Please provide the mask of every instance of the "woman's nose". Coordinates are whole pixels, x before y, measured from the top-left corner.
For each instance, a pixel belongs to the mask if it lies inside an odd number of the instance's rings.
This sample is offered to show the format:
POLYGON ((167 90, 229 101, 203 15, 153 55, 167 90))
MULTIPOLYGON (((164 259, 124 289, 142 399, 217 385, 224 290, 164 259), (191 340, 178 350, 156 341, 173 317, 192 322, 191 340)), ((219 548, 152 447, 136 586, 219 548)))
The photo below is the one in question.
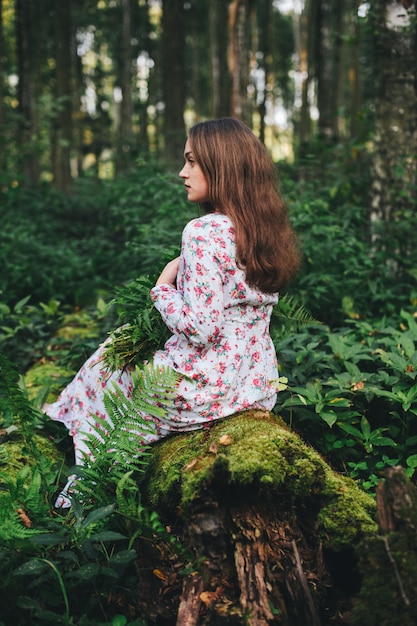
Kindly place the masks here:
POLYGON ((186 178, 187 176, 186 170, 186 166, 185 164, 179 173, 179 176, 182 178, 186 178))

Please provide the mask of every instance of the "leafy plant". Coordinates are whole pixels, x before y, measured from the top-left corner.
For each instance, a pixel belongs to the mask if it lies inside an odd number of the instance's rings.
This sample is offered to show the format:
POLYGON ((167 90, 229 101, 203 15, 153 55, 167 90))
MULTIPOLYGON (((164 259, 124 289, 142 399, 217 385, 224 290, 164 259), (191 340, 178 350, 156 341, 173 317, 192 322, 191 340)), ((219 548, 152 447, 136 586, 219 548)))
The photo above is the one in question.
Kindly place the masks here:
MULTIPOLYGON (((104 598, 120 585, 128 589, 135 589, 134 561, 136 557, 135 543, 138 537, 144 536, 167 545, 173 552, 181 553, 183 547, 164 526, 156 512, 150 511, 141 504, 140 482, 148 462, 147 445, 138 433, 153 433, 153 424, 140 416, 141 410, 162 417, 171 400, 178 376, 172 369, 148 366, 133 372, 133 390, 131 398, 120 397, 115 390, 107 392, 105 402, 111 422, 104 431, 98 424, 93 434, 87 436, 89 449, 94 457, 86 456, 84 468, 80 468, 71 511, 66 517, 51 516, 51 475, 57 480, 57 472, 52 472, 50 458, 47 472, 41 453, 35 450, 34 429, 42 430, 42 415, 33 407, 19 384, 19 374, 7 359, 0 355, 0 383, 2 403, 0 416, 7 416, 10 431, 19 430, 23 439, 22 448, 28 448, 33 465, 24 465, 14 479, 4 470, 0 475, 2 486, 0 493, 0 591, 2 620, 12 619, 17 626, 23 626, 27 623, 102 624, 127 622, 118 605, 105 607, 104 598), (108 615, 108 619, 97 621, 96 614, 108 615)), ((138 617, 134 624, 146 624, 138 617)))
POLYGON ((404 464, 410 477, 414 474, 417 463, 414 447, 417 440, 417 368, 415 346, 417 339, 417 326, 414 316, 402 310, 402 321, 395 327, 382 320, 378 325, 352 320, 347 327, 332 332, 325 326, 312 327, 309 331, 288 337, 277 343, 277 350, 281 363, 281 371, 288 379, 288 384, 279 395, 276 410, 297 430, 341 469, 362 480, 365 487, 373 489, 384 468, 393 464, 404 464))

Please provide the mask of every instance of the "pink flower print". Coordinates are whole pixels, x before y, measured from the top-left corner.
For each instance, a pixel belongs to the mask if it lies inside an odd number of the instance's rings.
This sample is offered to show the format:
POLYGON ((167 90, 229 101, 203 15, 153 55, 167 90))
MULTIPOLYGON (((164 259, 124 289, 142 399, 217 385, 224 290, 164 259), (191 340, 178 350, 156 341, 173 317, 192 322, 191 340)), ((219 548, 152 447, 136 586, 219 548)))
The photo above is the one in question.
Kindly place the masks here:
POLYGON ((197 262, 196 265, 196 269, 197 275, 202 276, 204 276, 206 273, 207 275, 207 270, 202 264, 197 262))
POLYGON ((237 299, 243 299, 246 297, 247 293, 244 283, 240 282, 235 285, 235 287, 231 292, 231 294, 232 298, 237 299))
POLYGON ((221 404, 219 403, 213 403, 210 408, 210 412, 214 414, 219 413, 219 412, 221 408, 221 404))
POLYGON ((200 286, 198 285, 195 286, 194 290, 197 296, 201 297, 203 296, 206 304, 210 305, 212 302, 214 295, 213 291, 211 291, 207 285, 204 284, 200 286))
POLYGON ((260 389, 264 387, 264 381, 262 377, 258 377, 251 380, 254 387, 256 387, 260 389))
POLYGON ((86 395, 88 399, 94 402, 96 399, 96 394, 95 390, 90 387, 86 387, 86 395))
POLYGON ((215 367, 215 368, 220 374, 224 374, 224 373, 226 370, 226 366, 225 362, 218 362, 215 367))
POLYGON ((260 362, 261 356, 259 352, 255 352, 252 356, 252 361, 256 363, 260 362))
POLYGON ((217 246, 221 248, 225 248, 225 242, 223 237, 222 236, 220 237, 214 237, 214 242, 217 246))

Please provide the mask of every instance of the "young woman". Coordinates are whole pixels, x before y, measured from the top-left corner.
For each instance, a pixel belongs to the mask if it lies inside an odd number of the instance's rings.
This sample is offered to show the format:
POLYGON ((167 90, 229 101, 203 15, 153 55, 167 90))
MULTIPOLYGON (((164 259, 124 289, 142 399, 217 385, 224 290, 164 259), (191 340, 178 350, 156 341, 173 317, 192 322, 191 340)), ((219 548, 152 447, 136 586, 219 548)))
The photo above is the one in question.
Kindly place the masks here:
MULTIPOLYGON (((155 424, 155 434, 138 434, 138 450, 143 442, 154 442, 170 434, 201 428, 213 421, 249 408, 272 409, 276 401, 276 387, 271 383, 278 378, 276 354, 269 332, 271 310, 278 300, 278 293, 294 276, 298 269, 300 258, 295 235, 290 225, 285 204, 279 194, 275 167, 265 148, 247 126, 232 117, 198 123, 190 129, 184 152, 185 163, 180 173, 189 200, 202 206, 205 215, 189 222, 183 231, 181 255, 166 265, 151 292, 152 300, 172 334, 162 350, 156 352, 153 360, 156 365, 167 365, 183 375, 177 386, 175 400, 164 419, 148 416, 155 424)), ((92 430, 90 426, 108 420, 103 401, 105 390, 115 382, 122 393, 129 397, 132 391, 132 379, 130 370, 117 371, 109 375, 103 364, 103 349, 102 345, 84 365, 55 403, 44 408, 49 417, 64 423, 73 437, 76 463, 81 463, 87 450, 83 434, 92 430)), ((57 500, 56 506, 71 506, 65 490, 57 500)))

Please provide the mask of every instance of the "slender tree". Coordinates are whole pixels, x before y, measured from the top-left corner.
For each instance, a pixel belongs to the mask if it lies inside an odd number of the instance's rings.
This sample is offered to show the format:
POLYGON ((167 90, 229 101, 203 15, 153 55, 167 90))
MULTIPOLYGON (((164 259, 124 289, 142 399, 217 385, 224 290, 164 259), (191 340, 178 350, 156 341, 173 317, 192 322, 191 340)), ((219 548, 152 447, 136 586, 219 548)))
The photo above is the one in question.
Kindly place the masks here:
POLYGON ((184 146, 185 132, 184 112, 185 108, 184 52, 184 40, 185 36, 184 19, 184 0, 163 0, 162 31, 161 46, 164 106, 165 106, 164 127, 165 143, 164 156, 167 161, 177 162, 179 153, 181 155, 184 146))
POLYGON ((36 22, 34 0, 16 0, 15 8, 16 12, 17 44, 18 70, 19 81, 18 85, 19 119, 20 124, 18 135, 20 166, 26 184, 35 186, 39 183, 40 171, 37 149, 38 123, 35 107, 34 88, 34 52, 35 48, 33 22, 36 22))
POLYGON ((265 142, 265 131, 268 93, 272 90, 273 86, 272 69, 272 45, 273 11, 273 5, 272 0, 264 0, 258 7, 257 11, 258 17, 258 22, 259 42, 257 46, 260 52, 261 64, 264 77, 264 81, 261 92, 258 91, 257 103, 260 122, 259 136, 261 141, 265 142))
POLYGON ((53 126, 52 157, 52 165, 54 185, 65 193, 70 192, 72 181, 70 159, 72 144, 72 133, 73 129, 72 118, 72 56, 71 51, 73 47, 71 21, 71 0, 54 0, 55 61, 55 91, 57 107, 53 126))
POLYGON ((410 205, 410 200, 415 199, 417 138, 417 53, 416 49, 417 29, 414 10, 416 2, 409 0, 372 0, 370 17, 373 22, 375 75, 377 90, 375 100, 375 125, 372 196, 372 221, 399 219, 410 205))
POLYGON ((248 96, 247 92, 249 80, 249 34, 250 4, 249 0, 231 0, 229 7, 229 69, 231 77, 231 115, 241 119, 246 122, 250 123, 248 96))
POLYGON ((227 3, 222 0, 212 0, 209 4, 209 34, 210 56, 211 92, 211 116, 215 118, 225 116, 230 114, 230 77, 228 69, 227 60, 228 30, 227 32, 228 16, 228 8, 227 3))
POLYGON ((348 25, 347 28, 349 45, 348 78, 349 93, 348 100, 349 122, 349 134, 350 138, 357 138, 359 131, 359 117, 361 101, 360 72, 360 57, 359 53, 360 47, 360 35, 358 13, 360 4, 360 0, 350 0, 350 5, 347 14, 348 25))
POLYGON ((2 0, 0 0, 0 171, 4 171, 4 157, 5 137, 4 126, 5 122, 4 103, 4 92, 5 92, 3 79, 4 75, 4 43, 3 20, 3 5, 2 0))
POLYGON ((120 45, 120 78, 121 100, 118 110, 119 114, 116 120, 116 172, 122 171, 129 167, 132 159, 132 152, 134 148, 133 117, 132 82, 133 59, 132 58, 132 39, 133 35, 132 28, 132 0, 122 0, 122 8, 121 17, 122 21, 120 45))

